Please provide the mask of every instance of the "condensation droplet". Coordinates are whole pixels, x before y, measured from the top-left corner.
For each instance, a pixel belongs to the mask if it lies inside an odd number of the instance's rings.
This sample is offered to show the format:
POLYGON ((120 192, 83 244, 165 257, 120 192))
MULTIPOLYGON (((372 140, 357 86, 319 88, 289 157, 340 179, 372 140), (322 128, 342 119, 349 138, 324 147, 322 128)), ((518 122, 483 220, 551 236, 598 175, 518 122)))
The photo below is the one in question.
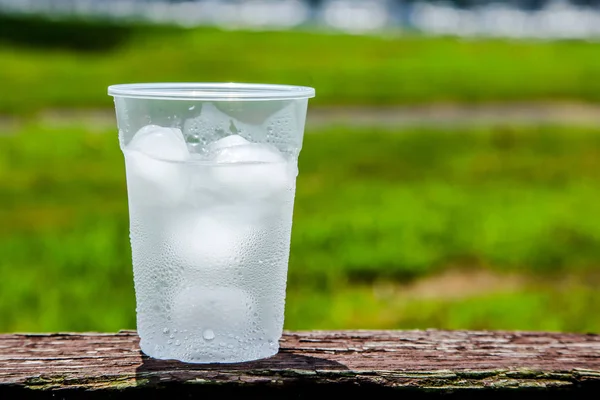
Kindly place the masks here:
POLYGON ((214 332, 210 329, 205 329, 203 333, 203 338, 206 340, 212 340, 216 337, 215 336, 214 332))

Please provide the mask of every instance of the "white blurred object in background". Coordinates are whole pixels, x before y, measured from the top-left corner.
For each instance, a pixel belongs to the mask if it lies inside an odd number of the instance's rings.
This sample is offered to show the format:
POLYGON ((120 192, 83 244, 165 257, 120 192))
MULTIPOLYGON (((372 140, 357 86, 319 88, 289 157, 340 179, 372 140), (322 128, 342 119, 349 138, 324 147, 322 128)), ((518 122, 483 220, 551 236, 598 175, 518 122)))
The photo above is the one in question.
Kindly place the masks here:
POLYGON ((460 1, 406 0, 0 0, 0 14, 26 14, 49 15, 54 18, 71 16, 129 21, 144 21, 162 24, 176 24, 184 27, 207 26, 216 26, 226 29, 289 29, 300 26, 323 27, 339 31, 358 34, 378 33, 395 28, 420 31, 429 34, 440 35, 541 38, 592 39, 600 37, 600 0, 541 0, 473 1, 469 6, 460 1))

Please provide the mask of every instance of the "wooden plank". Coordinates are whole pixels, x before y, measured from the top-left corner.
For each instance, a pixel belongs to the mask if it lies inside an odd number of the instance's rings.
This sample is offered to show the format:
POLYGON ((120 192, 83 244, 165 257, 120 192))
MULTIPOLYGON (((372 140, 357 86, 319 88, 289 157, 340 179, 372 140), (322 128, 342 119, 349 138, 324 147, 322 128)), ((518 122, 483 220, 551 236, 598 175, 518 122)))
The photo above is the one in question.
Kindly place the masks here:
POLYGON ((117 334, 76 334, 68 333, 46 334, 14 334, 0 335, 0 399, 25 395, 42 397, 59 393, 62 398, 110 394, 112 398, 130 398, 131 394, 157 393, 161 390, 170 395, 204 394, 208 395, 233 394, 264 397, 302 396, 361 394, 396 397, 402 393, 418 398, 452 394, 461 397, 511 393, 511 397, 528 396, 533 392, 552 391, 565 394, 600 394, 600 335, 531 332, 409 330, 405 331, 329 331, 285 332, 279 354, 271 358, 247 363, 202 365, 151 359, 140 353, 136 332, 124 331, 117 334))

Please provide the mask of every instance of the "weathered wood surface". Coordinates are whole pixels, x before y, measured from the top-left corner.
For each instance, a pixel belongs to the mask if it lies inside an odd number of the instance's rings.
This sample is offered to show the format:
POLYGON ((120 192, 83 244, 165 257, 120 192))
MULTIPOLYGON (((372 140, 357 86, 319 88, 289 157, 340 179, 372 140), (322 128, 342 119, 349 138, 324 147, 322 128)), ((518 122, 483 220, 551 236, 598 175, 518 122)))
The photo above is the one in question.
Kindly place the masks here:
POLYGON ((436 397, 441 394, 464 397, 497 395, 526 398, 533 393, 584 394, 600 395, 600 335, 521 332, 511 332, 414 330, 410 331, 332 331, 286 332, 282 338, 280 353, 271 358, 250 363, 201 365, 151 359, 140 353, 136 332, 124 331, 117 334, 18 334, 0 335, 0 399, 27 395, 31 397, 59 396, 65 398, 98 396, 116 398, 163 393, 170 396, 236 394, 248 397, 282 397, 291 394, 295 397, 356 394, 383 397, 436 397))

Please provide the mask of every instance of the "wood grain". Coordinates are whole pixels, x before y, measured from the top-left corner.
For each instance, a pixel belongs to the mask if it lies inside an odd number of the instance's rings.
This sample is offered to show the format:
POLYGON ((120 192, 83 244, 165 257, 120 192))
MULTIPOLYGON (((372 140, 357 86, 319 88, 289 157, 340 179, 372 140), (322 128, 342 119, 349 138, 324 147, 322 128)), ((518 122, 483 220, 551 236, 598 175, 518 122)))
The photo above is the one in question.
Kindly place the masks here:
POLYGON ((600 394, 600 335, 532 332, 411 330, 407 331, 329 331, 287 332, 282 336, 280 353, 268 359, 238 364, 186 364, 176 361, 151 359, 141 353, 138 346, 139 338, 134 331, 123 331, 116 334, 99 334, 95 333, 19 334, 0 335, 0 399, 26 396, 44 398, 58 394, 64 398, 94 397, 131 398, 131 394, 156 396, 161 393, 169 396, 234 394, 246 397, 303 397, 347 395, 376 395, 380 397, 426 398, 439 396, 464 398, 486 394, 486 398, 494 395, 528 398, 532 392, 545 393, 550 391, 571 396, 575 394, 600 394))

